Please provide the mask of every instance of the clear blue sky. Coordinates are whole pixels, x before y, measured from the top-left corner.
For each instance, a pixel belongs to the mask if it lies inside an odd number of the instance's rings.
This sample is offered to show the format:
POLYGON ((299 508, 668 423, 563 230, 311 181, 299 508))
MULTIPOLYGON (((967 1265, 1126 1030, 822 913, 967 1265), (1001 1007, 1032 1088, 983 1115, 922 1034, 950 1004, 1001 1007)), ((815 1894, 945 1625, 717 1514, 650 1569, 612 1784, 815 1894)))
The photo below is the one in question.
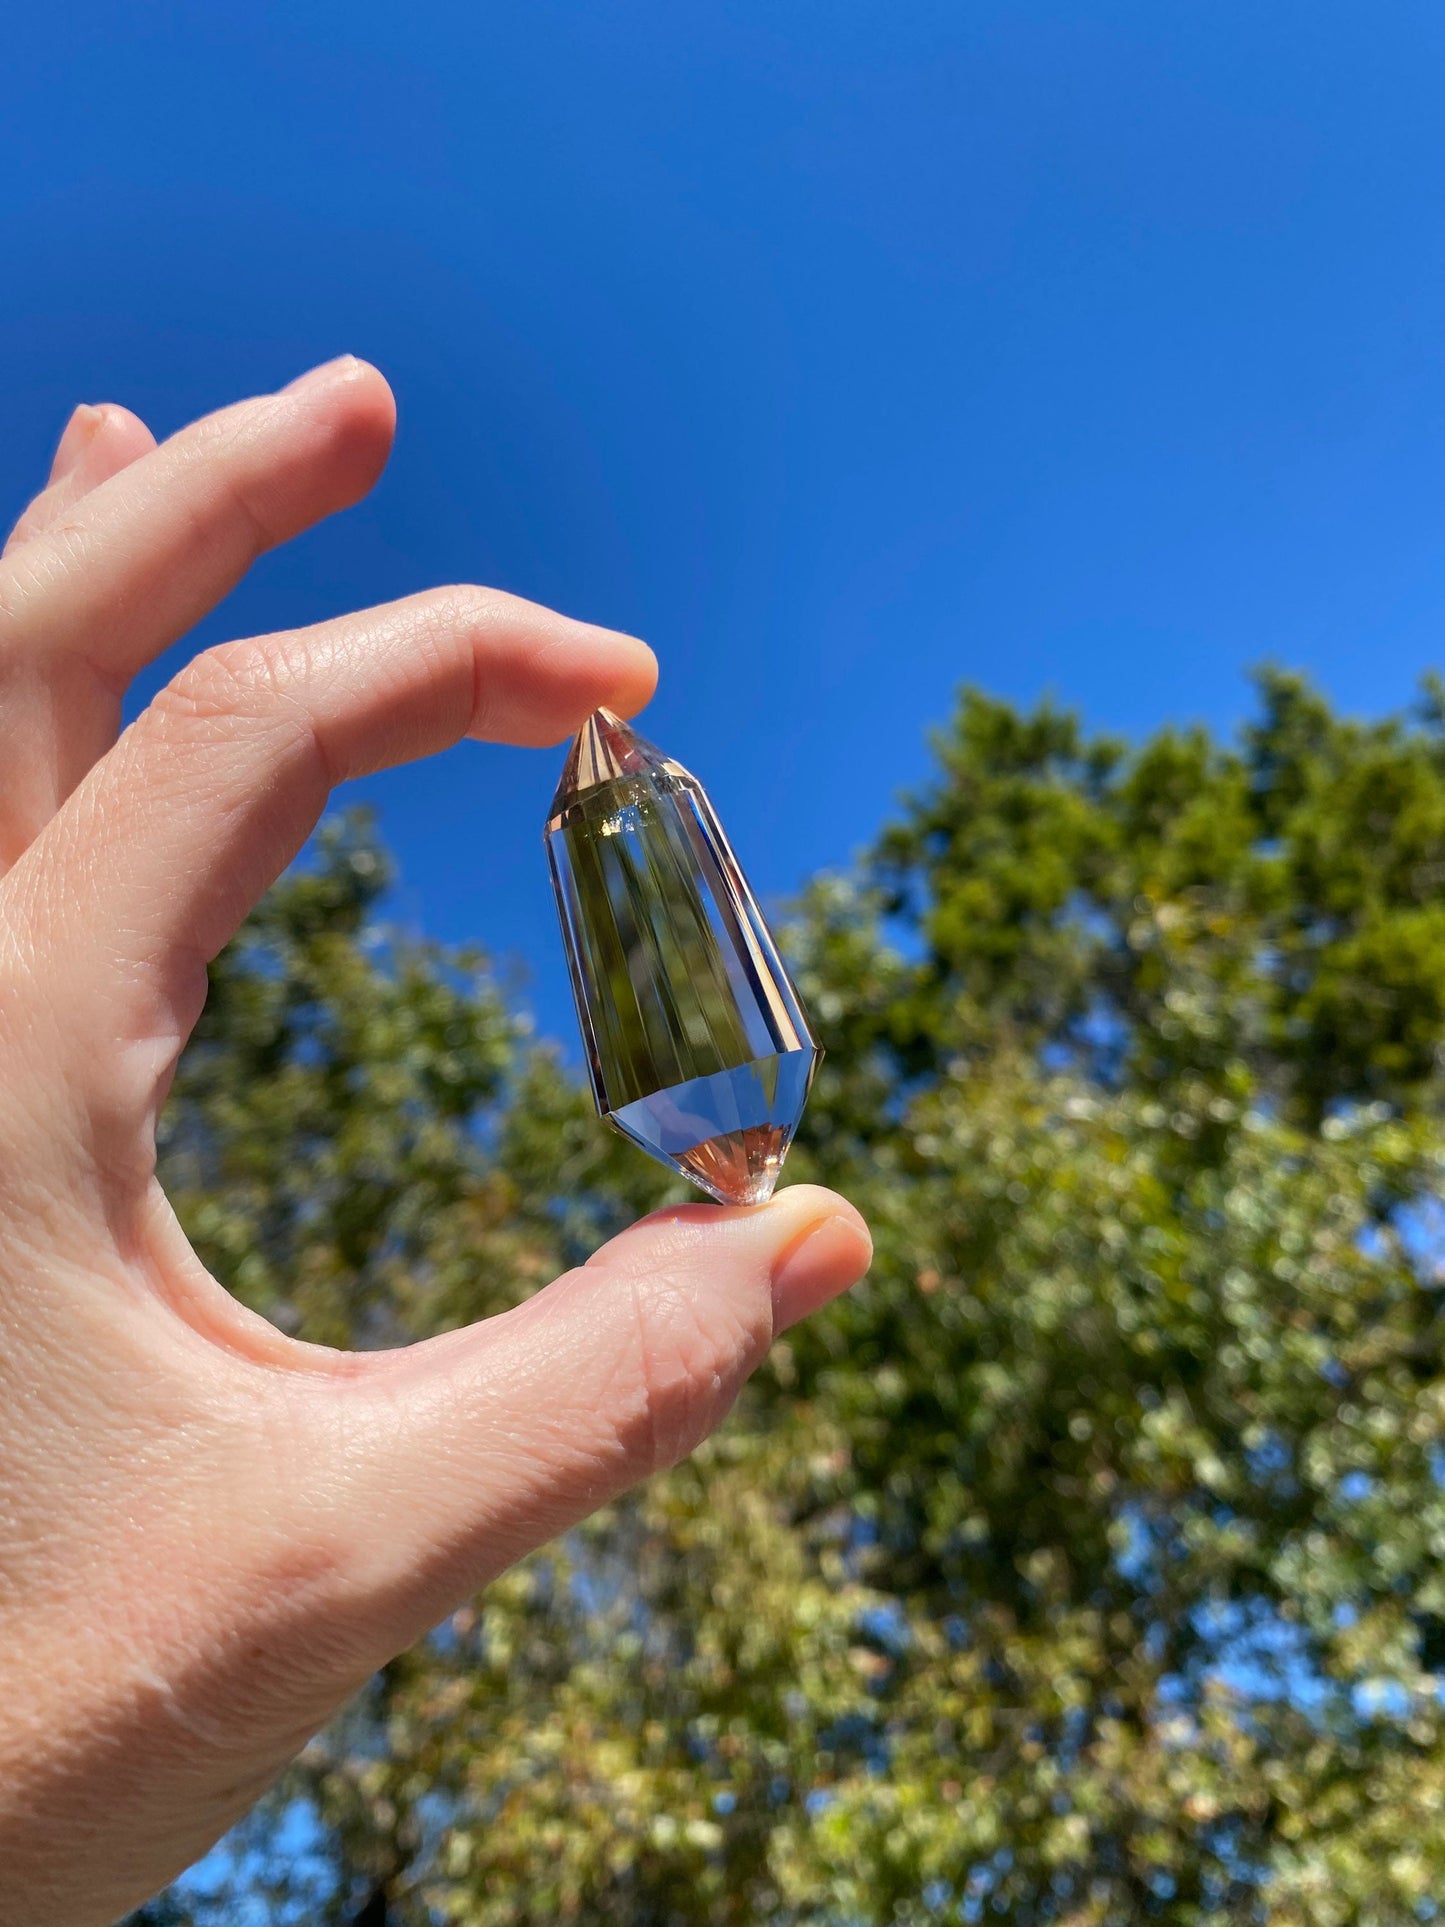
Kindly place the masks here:
MULTIPOLYGON (((1441 652, 1445 583, 1445 12, 1424 5, 982 0, 508 0, 68 3, 6 12, 0 150, 0 508, 20 506, 74 400, 121 399, 160 431, 344 349, 374 358, 396 387, 402 424, 394 463, 369 503, 264 562, 203 634, 286 626, 447 579, 486 580, 648 637, 663 658, 663 687, 645 727, 708 780, 754 879, 772 895, 851 855, 926 764, 923 738, 964 678, 1025 701, 1049 690, 1101 726, 1137 733, 1167 718, 1230 725, 1246 708, 1245 666, 1268 655, 1305 668, 1352 709, 1398 705, 1441 652)), ((546 1025, 570 1023, 538 838, 559 757, 471 747, 363 785, 403 866, 402 912, 427 929, 525 959, 546 1025)))

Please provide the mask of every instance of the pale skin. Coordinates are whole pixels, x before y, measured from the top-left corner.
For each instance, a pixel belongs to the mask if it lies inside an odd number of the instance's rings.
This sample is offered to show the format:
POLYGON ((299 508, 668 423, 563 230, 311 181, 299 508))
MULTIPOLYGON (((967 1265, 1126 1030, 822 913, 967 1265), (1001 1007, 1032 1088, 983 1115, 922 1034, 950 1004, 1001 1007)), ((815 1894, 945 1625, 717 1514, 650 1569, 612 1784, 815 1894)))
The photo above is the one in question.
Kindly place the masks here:
POLYGON ((49 484, 21 519, 0 562, 0 1702, 0 1924, 103 1927, 203 1854, 368 1674, 510 1563, 696 1444, 721 1418, 774 1335, 854 1283, 870 1257, 867 1229, 842 1198, 802 1185, 755 1209, 678 1208, 646 1219, 511 1313, 397 1353, 344 1354, 286 1337, 233 1301, 192 1253, 154 1176, 154 1127, 177 1057, 204 1001, 206 964, 302 844, 339 781, 473 739, 537 746, 559 743, 600 703, 633 715, 652 695, 656 666, 645 644, 485 588, 455 585, 303 630, 232 643, 200 653, 119 737, 126 684, 225 595, 259 553, 356 500, 374 483, 392 443, 394 401, 377 370, 348 357, 188 427, 159 447, 137 417, 114 405, 78 409, 61 438, 49 484))

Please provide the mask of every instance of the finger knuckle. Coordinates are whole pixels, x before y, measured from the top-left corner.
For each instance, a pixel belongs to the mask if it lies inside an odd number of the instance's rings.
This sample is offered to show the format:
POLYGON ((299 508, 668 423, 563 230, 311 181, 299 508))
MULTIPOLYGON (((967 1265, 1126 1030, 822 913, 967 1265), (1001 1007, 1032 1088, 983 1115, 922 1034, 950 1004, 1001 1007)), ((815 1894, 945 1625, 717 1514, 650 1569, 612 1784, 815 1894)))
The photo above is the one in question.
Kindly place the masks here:
POLYGON ((494 619, 500 593, 475 584, 451 583, 426 591, 421 599, 440 615, 444 622, 457 629, 465 630, 474 629, 494 619))
POLYGON ((258 436, 264 434, 276 412, 276 397, 251 397, 229 404, 193 422, 177 439, 190 459, 202 468, 216 467, 222 474, 234 460, 245 455, 258 436))
POLYGON ((206 723, 261 715, 275 707, 279 699, 290 700, 294 693, 296 679, 285 653, 274 638, 251 638, 212 647, 196 657, 158 695, 152 706, 167 721, 206 723))
POLYGON ((196 541, 212 542, 219 527, 240 528, 252 553, 259 555, 282 540, 286 531, 277 522, 262 485, 264 474, 263 446, 276 410, 275 397, 262 397, 232 405, 196 422, 184 432, 183 447, 188 469, 203 483, 190 512, 196 541))
POLYGON ((498 616, 496 593, 474 585, 455 584, 425 592, 414 602, 415 625, 419 634, 446 639, 447 647, 472 653, 483 638, 496 627, 498 616))

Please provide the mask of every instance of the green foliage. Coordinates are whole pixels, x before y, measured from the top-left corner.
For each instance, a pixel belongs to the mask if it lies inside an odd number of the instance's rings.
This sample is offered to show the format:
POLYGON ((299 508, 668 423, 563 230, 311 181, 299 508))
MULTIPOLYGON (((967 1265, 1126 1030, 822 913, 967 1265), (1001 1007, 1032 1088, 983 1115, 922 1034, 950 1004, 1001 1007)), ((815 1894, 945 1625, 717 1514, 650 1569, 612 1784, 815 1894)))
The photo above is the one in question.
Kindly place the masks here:
MULTIPOLYGON (((1441 1190, 1445 1174, 1445 703, 1433 684, 1416 718, 1349 722, 1293 677, 1270 673, 1238 745, 1170 730, 1135 748, 1089 739, 1070 716, 967 696, 938 744, 938 770, 856 877, 820 879, 799 907, 793 951, 829 1052, 789 1174, 838 1184, 871 1216, 879 1255, 866 1284, 777 1347, 723 1433, 683 1466, 506 1577, 395 1666, 307 1753, 272 1814, 311 1814, 330 1887, 304 1916, 423 1923, 919 1922, 1344 1924, 1424 1921, 1445 1886, 1445 1397, 1441 1190)), ((531 1044, 478 964, 373 936, 380 859, 354 829, 281 885, 227 958, 169 1115, 166 1172, 206 1255, 253 1304, 317 1338, 386 1343, 489 1311, 528 1291, 666 1192, 660 1173, 597 1127, 553 1056, 531 1044)))

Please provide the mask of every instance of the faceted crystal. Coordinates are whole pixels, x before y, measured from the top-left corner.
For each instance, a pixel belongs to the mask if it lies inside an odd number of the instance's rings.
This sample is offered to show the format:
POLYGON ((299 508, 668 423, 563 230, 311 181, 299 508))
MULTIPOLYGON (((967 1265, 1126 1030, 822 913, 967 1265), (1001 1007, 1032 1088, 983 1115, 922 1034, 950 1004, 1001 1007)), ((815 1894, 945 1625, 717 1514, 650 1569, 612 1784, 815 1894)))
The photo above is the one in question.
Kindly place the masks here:
POLYGON ((819 1052, 767 926, 706 796, 696 779, 605 708, 588 719, 571 747, 547 823, 546 843, 593 1092, 599 1114, 643 1149, 724 1203, 756 1203, 769 1198, 803 1110, 819 1052))

